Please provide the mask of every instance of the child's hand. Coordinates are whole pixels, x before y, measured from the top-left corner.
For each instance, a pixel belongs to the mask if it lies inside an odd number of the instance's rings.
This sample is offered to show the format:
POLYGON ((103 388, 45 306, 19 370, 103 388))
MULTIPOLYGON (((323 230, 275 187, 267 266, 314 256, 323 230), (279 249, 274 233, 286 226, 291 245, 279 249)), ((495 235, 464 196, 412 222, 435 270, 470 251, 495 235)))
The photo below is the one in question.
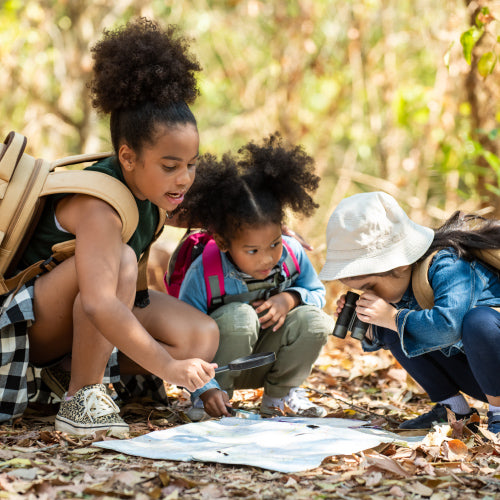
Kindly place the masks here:
POLYGON ((223 391, 216 388, 208 390, 200 395, 200 399, 203 401, 205 410, 211 417, 230 416, 228 409, 231 405, 229 398, 227 393, 223 391))
POLYGON ((289 311, 295 307, 300 302, 295 294, 287 292, 282 292, 271 297, 265 301, 260 300, 252 303, 253 306, 258 314, 267 310, 267 313, 262 315, 259 319, 262 328, 268 328, 274 325, 273 331, 278 330, 283 324, 289 311))
POLYGON ((395 321, 397 310, 386 301, 376 295, 372 292, 366 292, 361 295, 356 304, 356 313, 362 321, 382 327, 388 328, 392 330, 397 331, 396 321, 395 321))
POLYGON ((183 387, 192 392, 202 387, 212 379, 215 375, 214 369, 217 365, 213 363, 209 363, 199 358, 190 358, 192 359, 180 360, 173 360, 168 366, 168 372, 165 377, 165 378, 169 383, 183 387))
POLYGON ((345 302, 346 294, 342 294, 336 303, 337 307, 335 314, 337 318, 339 316, 345 304, 345 302))

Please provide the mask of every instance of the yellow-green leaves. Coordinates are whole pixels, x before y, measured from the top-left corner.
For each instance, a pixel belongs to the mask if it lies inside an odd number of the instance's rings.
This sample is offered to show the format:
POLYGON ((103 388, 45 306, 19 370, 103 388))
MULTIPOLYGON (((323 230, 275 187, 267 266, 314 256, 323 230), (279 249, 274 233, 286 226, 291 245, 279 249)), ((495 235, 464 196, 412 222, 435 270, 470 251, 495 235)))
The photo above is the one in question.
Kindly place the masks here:
POLYGON ((461 34, 460 41, 462 45, 464 57, 468 64, 471 64, 472 55, 472 51, 478 40, 480 39, 484 32, 484 29, 473 26, 466 31, 461 34))
POLYGON ((478 62, 478 66, 477 67, 478 71, 481 76, 485 77, 492 73, 494 68, 496 64, 497 58, 496 54, 490 51, 483 54, 478 62))

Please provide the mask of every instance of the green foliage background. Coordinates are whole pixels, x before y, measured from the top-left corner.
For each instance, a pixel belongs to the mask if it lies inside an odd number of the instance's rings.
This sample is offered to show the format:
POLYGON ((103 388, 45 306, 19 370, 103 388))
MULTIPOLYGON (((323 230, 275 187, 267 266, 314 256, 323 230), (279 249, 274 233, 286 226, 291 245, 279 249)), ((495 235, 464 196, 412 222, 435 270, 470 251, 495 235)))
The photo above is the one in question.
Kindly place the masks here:
POLYGON ((204 68, 200 81, 201 95, 193 107, 198 120, 203 150, 220 153, 279 130, 290 141, 301 144, 315 158, 322 181, 317 197, 321 207, 310 221, 290 221, 322 252, 327 217, 342 197, 361 191, 384 190, 395 196, 416 221, 435 225, 457 209, 478 210, 500 216, 499 189, 500 169, 498 136, 499 106, 499 68, 495 65, 498 48, 498 3, 415 0, 186 0, 182 2, 126 0, 86 2, 82 0, 8 0, 0 3, 0 113, 3 136, 13 129, 28 135, 30 154, 52 158, 89 151, 110 149, 107 123, 90 108, 87 85, 91 72, 90 47, 100 38, 103 28, 112 28, 136 16, 147 16, 163 23, 179 24, 192 40, 192 49, 204 68))

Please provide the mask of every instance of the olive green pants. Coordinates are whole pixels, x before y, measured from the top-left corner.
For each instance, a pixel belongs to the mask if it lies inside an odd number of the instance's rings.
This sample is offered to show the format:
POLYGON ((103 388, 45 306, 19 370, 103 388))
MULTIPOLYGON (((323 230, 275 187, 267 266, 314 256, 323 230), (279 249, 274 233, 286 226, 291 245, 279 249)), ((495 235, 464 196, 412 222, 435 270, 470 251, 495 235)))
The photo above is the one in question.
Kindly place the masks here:
POLYGON ((310 374, 312 367, 334 326, 334 320, 318 307, 307 305, 298 306, 289 312, 283 325, 274 333, 271 328, 261 329, 257 314, 251 305, 243 303, 230 303, 219 308, 210 315, 217 322, 220 332, 219 347, 214 360, 220 367, 237 358, 260 352, 275 352, 277 358, 274 363, 253 369, 234 372, 225 372, 217 375, 216 379, 220 385, 231 397, 233 389, 247 389, 263 387, 268 396, 277 398, 286 396, 291 388, 300 386, 310 374))

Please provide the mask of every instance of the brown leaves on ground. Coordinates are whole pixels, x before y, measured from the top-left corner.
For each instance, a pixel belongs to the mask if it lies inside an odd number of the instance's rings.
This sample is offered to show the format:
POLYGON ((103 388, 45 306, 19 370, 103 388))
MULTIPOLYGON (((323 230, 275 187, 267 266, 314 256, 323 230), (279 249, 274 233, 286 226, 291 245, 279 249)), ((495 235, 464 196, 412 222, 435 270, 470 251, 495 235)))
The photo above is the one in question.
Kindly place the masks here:
MULTIPOLYGON (((144 459, 92 447, 94 441, 108 438, 103 434, 87 439, 80 439, 53 431, 55 407, 31 409, 11 426, 0 426, 0 498, 39 499, 86 498, 133 499, 277 499, 368 498, 425 499, 438 500, 500 497, 500 440, 485 429, 486 404, 470 401, 480 411, 482 419, 478 433, 474 434, 459 422, 437 427, 417 445, 408 448, 398 441, 348 456, 330 456, 316 469, 302 473, 284 474, 246 466, 144 459)), ((356 341, 331 338, 305 385, 312 400, 326 408, 330 417, 355 418, 396 433, 400 422, 430 409, 427 397, 386 352, 362 353, 356 341)), ((189 400, 184 392, 172 387, 170 394, 173 403, 168 407, 146 399, 124 405, 122 412, 131 428, 131 437, 190 422, 185 412, 189 400)), ((234 406, 249 410, 258 409, 262 390, 236 391, 234 406)))

